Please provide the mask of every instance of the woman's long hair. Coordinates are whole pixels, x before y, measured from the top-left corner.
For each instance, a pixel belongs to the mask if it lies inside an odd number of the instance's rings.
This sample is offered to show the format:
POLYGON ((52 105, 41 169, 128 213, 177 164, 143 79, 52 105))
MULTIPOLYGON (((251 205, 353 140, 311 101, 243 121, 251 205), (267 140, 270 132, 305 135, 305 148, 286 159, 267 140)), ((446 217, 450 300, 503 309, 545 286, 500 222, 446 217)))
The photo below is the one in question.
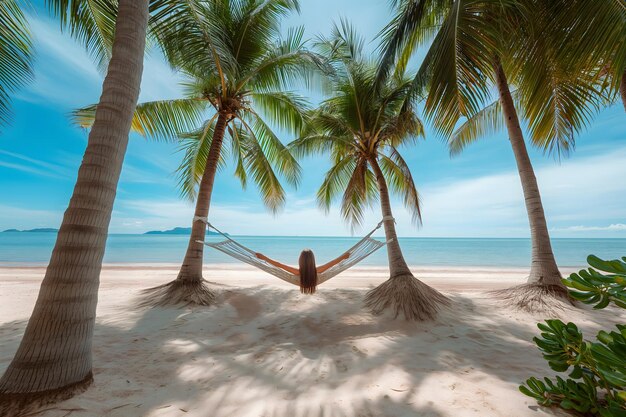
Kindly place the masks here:
POLYGON ((315 293, 318 281, 317 278, 317 272, 314 253, 310 249, 306 249, 301 252, 299 259, 300 292, 306 294, 311 294, 315 293))

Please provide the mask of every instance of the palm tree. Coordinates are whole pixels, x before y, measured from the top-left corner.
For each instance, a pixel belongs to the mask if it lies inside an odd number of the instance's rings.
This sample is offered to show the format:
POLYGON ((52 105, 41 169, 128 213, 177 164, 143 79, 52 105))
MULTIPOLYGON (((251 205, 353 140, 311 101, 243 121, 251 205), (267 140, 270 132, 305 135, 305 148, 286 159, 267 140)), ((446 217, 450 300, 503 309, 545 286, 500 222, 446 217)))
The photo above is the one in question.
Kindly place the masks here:
MULTIPOLYGON (((197 242, 205 239, 206 225, 203 220, 208 216, 215 177, 218 167, 225 162, 226 144, 235 163, 235 175, 245 187, 250 176, 259 188, 265 205, 272 211, 278 211, 285 201, 285 193, 280 183, 278 173, 290 184, 297 185, 301 168, 270 127, 268 120, 283 129, 298 132, 304 124, 305 102, 297 95, 285 89, 298 77, 312 75, 311 70, 324 67, 321 58, 305 49, 302 28, 292 30, 283 38, 279 38, 280 18, 299 7, 297 1, 270 1, 248 0, 239 2, 222 1, 200 2, 180 16, 180 21, 157 25, 160 15, 154 14, 155 33, 170 63, 185 76, 185 99, 144 103, 137 106, 132 128, 148 137, 182 138, 183 160, 178 170, 182 195, 196 201, 192 230, 184 260, 176 280, 158 287, 146 290, 148 304, 187 304, 210 305, 216 297, 202 277, 203 245, 197 242), (200 127, 182 134, 186 128, 195 124, 200 127)), ((77 112, 77 122, 88 127, 94 111, 92 106, 77 112)))
POLYGON ((506 125, 522 185, 531 233, 532 252, 531 269, 527 284, 505 292, 519 307, 531 310, 548 306, 545 296, 552 296, 569 301, 552 249, 539 189, 519 121, 517 106, 529 124, 532 143, 548 152, 565 153, 573 147, 576 132, 587 124, 605 98, 592 73, 578 74, 575 68, 569 68, 555 44, 567 29, 550 26, 553 9, 541 1, 504 0, 497 2, 482 0, 423 0, 417 1, 403 1, 396 16, 384 32, 383 54, 379 80, 388 72, 395 57, 400 57, 400 67, 404 66, 416 48, 434 34, 434 38, 413 83, 412 95, 426 95, 425 113, 448 140, 452 154, 484 134, 506 125), (483 108, 493 86, 497 89, 499 101, 483 108), (459 120, 464 117, 468 119, 455 133, 459 120), (511 92, 509 78, 519 87, 511 92))
POLYGON ((0 3, 0 39, 0 83, 0 127, 8 122, 10 115, 10 94, 29 81, 32 75, 32 58, 33 50, 31 37, 28 24, 22 11, 15 0, 5 0, 0 3))
MULTIPOLYGON (((89 385, 92 380, 92 356, 91 349, 99 282, 99 276, 116 189, 126 148, 132 115, 137 101, 142 72, 148 13, 148 0, 120 0, 115 14, 106 21, 115 25, 115 35, 102 94, 72 197, 65 213, 35 307, 16 355, 0 380, 0 415, 17 415, 16 410, 36 403, 52 401, 70 396, 89 385)), ((90 18, 84 13, 77 13, 77 2, 50 1, 50 5, 87 45, 92 50, 102 45, 96 40, 100 32, 85 33, 80 27, 90 18)))
POLYGON ((409 168, 399 151, 400 146, 411 143, 423 134, 423 127, 410 102, 405 103, 404 99, 411 85, 410 79, 400 76, 388 79, 380 88, 376 89, 376 67, 364 58, 362 50, 363 41, 346 22, 336 26, 330 39, 321 38, 318 46, 332 63, 335 71, 330 77, 331 90, 335 94, 323 102, 311 116, 311 128, 289 146, 300 155, 316 152, 330 152, 333 165, 327 173, 317 195, 320 206, 328 210, 335 199, 341 195, 341 214, 353 227, 361 223, 364 209, 379 199, 383 216, 390 271, 390 279, 367 293, 365 303, 377 315, 389 307, 397 317, 402 312, 407 320, 426 320, 435 318, 439 306, 447 303, 447 298, 414 277, 405 260, 398 241, 391 206, 389 188, 403 199, 405 205, 412 213, 414 222, 421 222, 419 195, 409 168))

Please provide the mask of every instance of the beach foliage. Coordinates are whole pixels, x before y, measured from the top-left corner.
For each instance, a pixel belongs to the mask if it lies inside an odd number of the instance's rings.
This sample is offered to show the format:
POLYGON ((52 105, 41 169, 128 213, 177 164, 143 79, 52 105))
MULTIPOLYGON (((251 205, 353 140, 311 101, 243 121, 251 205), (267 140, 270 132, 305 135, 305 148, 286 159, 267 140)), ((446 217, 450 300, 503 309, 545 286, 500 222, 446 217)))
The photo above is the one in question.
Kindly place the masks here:
POLYGON ((23 11, 15 0, 7 0, 0 2, 0 44, 0 125, 6 124, 10 116, 10 95, 32 78, 32 64, 33 48, 30 30, 23 11))
POLYGON ((572 274, 567 278, 563 280, 564 284, 570 288, 570 295, 574 298, 587 304, 594 304, 594 309, 602 309, 612 303, 622 308, 626 308, 626 256, 619 260, 615 260, 605 261, 591 254, 587 259, 587 261, 591 267, 572 274), (602 272, 609 273, 604 275, 602 272))
MULTIPOLYGON (((542 379, 531 377, 519 388, 522 393, 534 398, 543 406, 555 406, 584 415, 608 417, 626 417, 626 325, 617 325, 613 331, 599 331, 595 341, 586 340, 582 333, 574 323, 565 323, 560 320, 547 320, 537 325, 541 332, 540 337, 535 337, 534 341, 552 369, 559 373, 569 372, 567 378, 557 376, 553 379, 546 377, 542 379)), ((562 282, 570 288, 570 295, 581 302, 592 305, 597 309, 603 309, 611 304, 626 309, 626 259, 606 261, 590 254, 587 261, 591 267, 572 274, 562 282)))

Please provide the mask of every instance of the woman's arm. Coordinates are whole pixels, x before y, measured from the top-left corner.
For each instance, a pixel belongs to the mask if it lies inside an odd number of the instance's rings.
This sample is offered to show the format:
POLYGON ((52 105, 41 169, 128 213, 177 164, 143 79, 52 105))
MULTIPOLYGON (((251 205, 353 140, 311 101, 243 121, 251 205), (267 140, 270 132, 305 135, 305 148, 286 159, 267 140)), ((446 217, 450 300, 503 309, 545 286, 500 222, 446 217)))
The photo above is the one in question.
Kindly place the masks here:
POLYGON ((349 258, 350 254, 349 252, 346 252, 337 258, 325 264, 318 267, 317 270, 318 273, 322 273, 324 272, 333 266, 334 266, 343 260, 349 258))
POLYGON ((256 257, 263 260, 275 266, 295 275, 299 275, 299 269, 283 264, 268 257, 260 253, 255 253, 256 257))

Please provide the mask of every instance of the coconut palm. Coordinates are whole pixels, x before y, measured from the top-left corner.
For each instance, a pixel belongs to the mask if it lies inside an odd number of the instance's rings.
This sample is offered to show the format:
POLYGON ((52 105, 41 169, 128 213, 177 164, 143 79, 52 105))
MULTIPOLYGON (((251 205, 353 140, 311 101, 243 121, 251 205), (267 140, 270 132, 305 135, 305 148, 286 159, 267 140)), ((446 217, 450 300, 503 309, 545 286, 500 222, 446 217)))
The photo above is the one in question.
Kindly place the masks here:
POLYGON ((529 123, 531 143, 548 152, 565 153, 573 147, 576 132, 586 125, 604 101, 604 96, 594 74, 578 74, 574 68, 570 69, 554 47, 566 29, 549 26, 551 8, 545 2, 530 0, 503 0, 496 2, 485 0, 422 0, 401 2, 398 14, 384 32, 384 49, 379 79, 389 72, 394 58, 399 56, 401 68, 417 48, 434 34, 431 45, 413 83, 412 95, 425 95, 425 114, 448 140, 452 154, 456 153, 482 135, 506 126, 519 172, 530 226, 532 250, 531 269, 527 284, 505 292, 520 307, 530 310, 550 306, 545 295, 569 300, 553 252, 538 185, 527 150, 518 115, 518 110, 529 123), (500 101, 483 108, 490 98, 490 90, 495 87, 500 101), (462 117, 469 119, 456 132, 462 117), (509 79, 518 87, 512 92, 509 79))
POLYGON ((10 115, 10 95, 27 82, 32 77, 32 58, 33 50, 31 37, 28 24, 21 9, 15 0, 5 0, 0 3, 0 39, 0 83, 0 126, 8 122, 10 115))
MULTIPOLYGON (((137 101, 142 72, 148 13, 148 0, 120 0, 113 16, 99 24, 115 24, 115 34, 99 106, 72 196, 64 216, 34 310, 16 354, 0 381, 0 415, 19 415, 15 408, 22 408, 36 402, 46 402, 68 397, 92 382, 92 358, 91 349, 99 282, 99 276, 116 189, 126 148, 132 115, 137 101)), ((88 5, 78 2, 50 1, 49 5, 59 14, 63 23, 93 51, 103 45, 97 38, 104 32, 87 32, 83 25, 89 26, 88 5)))
MULTIPOLYGON (((180 17, 180 21, 163 25, 155 23, 156 35, 171 65, 184 75, 185 97, 177 100, 143 103, 137 106, 132 129, 151 137, 181 138, 183 160, 178 170, 182 194, 196 201, 192 230, 184 260, 176 280, 146 291, 149 304, 189 304, 210 305, 214 299, 214 293, 207 287, 202 275, 203 245, 206 229, 204 221, 208 215, 216 172, 226 159, 227 151, 233 157, 236 175, 245 188, 249 178, 257 185, 265 205, 272 211, 278 211, 285 201, 285 192, 279 180, 280 175, 290 184, 297 185, 300 173, 299 166, 269 125, 274 124, 285 130, 298 131, 303 127, 306 105, 302 98, 286 89, 297 77, 313 75, 309 72, 323 67, 322 59, 304 48, 302 28, 289 31, 285 37, 279 37, 280 17, 299 8, 297 1, 275 0, 271 1, 249 0, 239 2, 222 1, 200 2, 180 17), (200 120, 196 130, 180 134, 193 120, 200 120)), ((78 111, 77 116, 79 124, 89 125, 94 107, 78 111)), ((160 15, 154 14, 154 22, 158 22, 160 15)))
POLYGON ((410 79, 400 76, 389 78, 377 91, 375 65, 364 57, 362 49, 363 41, 345 21, 339 26, 335 26, 331 38, 320 38, 318 46, 334 67, 334 73, 329 76, 333 95, 321 103, 311 116, 311 128, 289 146, 300 156, 314 152, 329 152, 333 163, 317 194, 319 205, 328 210, 335 199, 341 195, 341 215, 354 226, 361 223, 365 209, 379 199, 383 217, 391 278, 366 294, 366 304, 376 315, 389 308, 397 318, 401 312, 407 320, 425 320, 435 318, 439 305, 447 303, 447 298, 414 277, 405 260, 397 237, 390 199, 390 191, 400 196, 416 222, 421 222, 419 195, 409 168, 398 149, 403 145, 410 144, 423 134, 423 127, 410 102, 403 106, 411 84, 410 79))

